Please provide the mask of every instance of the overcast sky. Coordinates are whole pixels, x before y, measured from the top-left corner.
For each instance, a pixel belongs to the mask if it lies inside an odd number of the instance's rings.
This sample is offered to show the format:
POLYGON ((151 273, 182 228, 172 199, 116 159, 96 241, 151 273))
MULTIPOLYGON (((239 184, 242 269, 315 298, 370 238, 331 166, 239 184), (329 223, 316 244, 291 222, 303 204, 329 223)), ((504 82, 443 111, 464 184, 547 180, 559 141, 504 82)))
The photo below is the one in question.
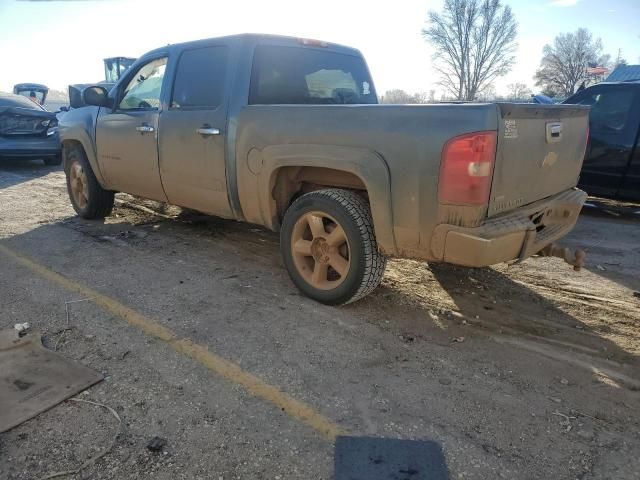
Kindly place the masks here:
MULTIPOLYGON (((102 58, 113 56, 138 56, 147 51, 165 44, 243 32, 271 33, 321 39, 360 48, 367 59, 379 93, 398 87, 410 92, 438 90, 437 78, 431 67, 432 51, 420 35, 429 9, 440 10, 442 0, 403 0, 387 1, 365 0, 181 0, 175 1, 147 0, 110 0, 28 1, 0 0, 0 90, 10 91, 15 83, 26 82, 43 83, 54 89, 65 89, 69 83, 96 82, 104 78, 102 58)), ((506 93, 506 84, 520 81, 533 88, 533 75, 539 63, 544 44, 552 42, 555 35, 585 27, 602 39, 606 52, 616 57, 619 47, 629 63, 640 63, 640 0, 502 0, 512 7, 519 25, 517 64, 509 75, 495 82, 498 93, 506 93)))

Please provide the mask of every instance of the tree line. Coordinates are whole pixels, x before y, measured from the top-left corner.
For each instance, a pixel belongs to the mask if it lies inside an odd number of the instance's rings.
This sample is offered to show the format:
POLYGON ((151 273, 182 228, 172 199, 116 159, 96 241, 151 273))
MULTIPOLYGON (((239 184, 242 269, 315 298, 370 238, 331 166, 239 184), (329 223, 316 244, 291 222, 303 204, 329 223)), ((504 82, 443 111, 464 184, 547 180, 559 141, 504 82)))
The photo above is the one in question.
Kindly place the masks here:
MULTIPOLYGON (((402 90, 389 90, 381 98, 382 103, 431 103, 442 100, 453 100, 466 101, 496 99, 494 81, 510 72, 515 62, 515 53, 517 49, 517 22, 510 6, 502 4, 501 0, 445 0, 441 11, 429 11, 426 25, 422 32, 423 37, 434 47, 433 68, 439 75, 438 83, 444 93, 436 100, 434 90, 424 93, 410 94, 402 90)), ((541 63, 534 76, 535 83, 543 94, 553 97, 567 97, 573 94, 577 89, 602 80, 604 71, 595 67, 605 67, 610 70, 625 62, 619 51, 615 61, 609 54, 604 54, 601 39, 595 38, 587 29, 581 28, 574 32, 562 33, 543 48, 541 63)), ((526 100, 533 94, 526 84, 518 82, 509 85, 505 100, 526 100)))

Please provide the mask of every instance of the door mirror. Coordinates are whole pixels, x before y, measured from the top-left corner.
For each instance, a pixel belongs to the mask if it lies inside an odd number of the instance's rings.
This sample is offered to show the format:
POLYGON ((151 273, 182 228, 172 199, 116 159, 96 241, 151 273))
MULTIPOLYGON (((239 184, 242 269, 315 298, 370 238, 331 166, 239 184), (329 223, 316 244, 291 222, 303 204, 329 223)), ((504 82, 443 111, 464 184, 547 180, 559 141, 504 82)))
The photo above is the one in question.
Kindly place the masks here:
POLYGON ((98 86, 91 86, 83 89, 82 96, 83 100, 86 105, 90 105, 102 107, 111 107, 113 104, 112 100, 108 96, 108 91, 104 87, 98 86))

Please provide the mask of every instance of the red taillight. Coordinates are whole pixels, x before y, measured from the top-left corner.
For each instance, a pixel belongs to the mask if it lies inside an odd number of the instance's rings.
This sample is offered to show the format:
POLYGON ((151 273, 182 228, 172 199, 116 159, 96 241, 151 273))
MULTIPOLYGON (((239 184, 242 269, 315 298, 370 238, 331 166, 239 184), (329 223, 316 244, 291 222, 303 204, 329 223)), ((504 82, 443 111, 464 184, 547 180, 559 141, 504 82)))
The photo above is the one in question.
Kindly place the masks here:
POLYGON ((442 152, 438 192, 439 203, 480 205, 488 203, 493 173, 494 162, 496 151, 497 134, 494 130, 467 134, 450 139, 445 145, 442 152))

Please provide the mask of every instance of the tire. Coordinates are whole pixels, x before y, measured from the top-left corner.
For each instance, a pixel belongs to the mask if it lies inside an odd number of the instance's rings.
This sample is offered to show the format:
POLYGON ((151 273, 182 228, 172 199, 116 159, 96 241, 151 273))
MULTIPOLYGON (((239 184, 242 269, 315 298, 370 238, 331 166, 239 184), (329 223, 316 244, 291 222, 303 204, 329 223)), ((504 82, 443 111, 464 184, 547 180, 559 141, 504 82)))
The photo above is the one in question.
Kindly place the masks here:
POLYGON ((285 265, 291 279, 298 289, 307 296, 319 302, 330 305, 341 305, 354 302, 369 294, 380 284, 386 264, 386 257, 379 252, 374 233, 372 217, 368 203, 359 195, 351 191, 339 189, 324 189, 305 194, 296 199, 286 211, 281 228, 281 251, 285 265))
POLYGON ((64 167, 67 183, 67 190, 73 207, 79 216, 86 219, 102 219, 111 214, 114 203, 114 192, 103 189, 98 182, 93 172, 82 147, 75 145, 64 149, 65 155, 64 167))
POLYGON ((62 161, 62 159, 61 155, 57 155, 54 157, 47 157, 43 159, 44 164, 47 166, 56 166, 61 165, 62 161))

